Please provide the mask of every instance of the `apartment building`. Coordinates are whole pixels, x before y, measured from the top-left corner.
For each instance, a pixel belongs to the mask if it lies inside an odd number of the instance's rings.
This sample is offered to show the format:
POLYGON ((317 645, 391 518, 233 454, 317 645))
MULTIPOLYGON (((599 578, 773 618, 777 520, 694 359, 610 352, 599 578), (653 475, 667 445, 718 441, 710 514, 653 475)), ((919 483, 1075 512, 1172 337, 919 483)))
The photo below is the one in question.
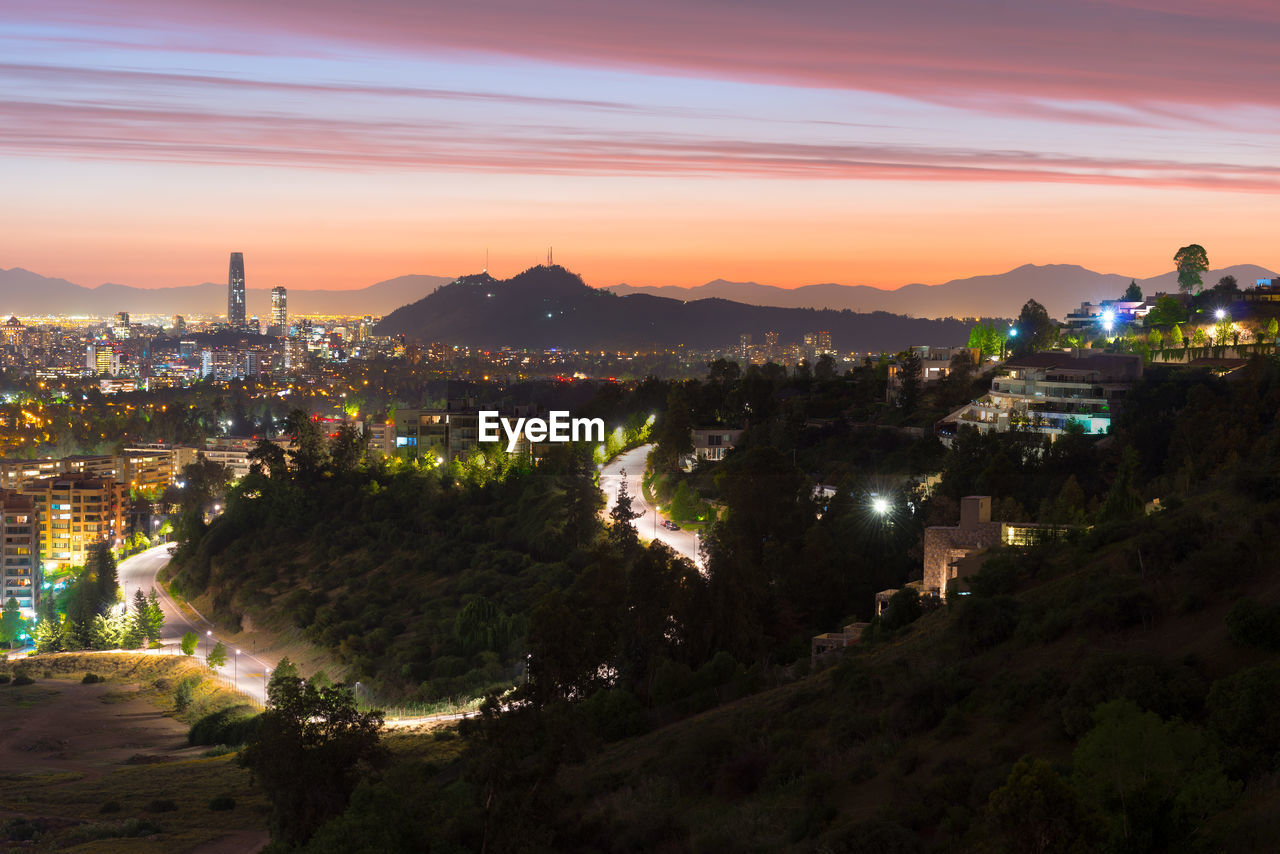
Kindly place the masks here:
POLYGON ((0 490, 0 595, 6 603, 11 597, 17 600, 22 616, 27 619, 34 618, 40 599, 43 576, 37 541, 40 530, 40 519, 38 507, 32 498, 10 490, 0 490))
POLYGON ((1079 425, 1087 434, 1104 434, 1109 431, 1113 414, 1142 372, 1142 356, 1079 350, 1043 352, 1008 359, 1004 364, 1007 374, 994 378, 989 393, 953 413, 938 424, 939 437, 947 444, 961 426, 971 426, 983 432, 1025 429, 1054 437, 1064 432, 1070 424, 1079 425))
POLYGON ((31 498, 37 509, 40 522, 39 551, 46 569, 85 564, 88 553, 94 544, 105 541, 114 545, 123 535, 125 528, 125 488, 114 479, 98 478, 83 474, 67 474, 34 480, 21 490, 21 494, 31 498))

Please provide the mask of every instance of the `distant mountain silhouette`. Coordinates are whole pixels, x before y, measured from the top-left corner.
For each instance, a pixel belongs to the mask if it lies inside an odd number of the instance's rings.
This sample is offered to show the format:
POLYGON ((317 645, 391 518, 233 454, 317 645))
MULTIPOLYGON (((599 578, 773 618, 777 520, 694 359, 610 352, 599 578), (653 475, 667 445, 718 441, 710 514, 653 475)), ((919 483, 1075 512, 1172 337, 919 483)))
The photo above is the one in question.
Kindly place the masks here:
MULTIPOLYGON (((227 284, 210 283, 188 286, 147 289, 111 283, 89 288, 56 278, 48 278, 21 268, 0 269, 0 313, 5 317, 12 315, 73 314, 107 316, 123 310, 136 314, 191 314, 224 315, 226 311, 227 284)), ((318 314, 383 315, 397 307, 418 299, 451 279, 445 276, 406 275, 354 290, 328 290, 288 289, 289 314, 294 317, 318 314)), ((250 288, 247 292, 248 313, 265 320, 270 314, 270 288, 250 288)))
MULTIPOLYGON (((716 297, 769 306, 824 308, 858 311, 885 311, 917 317, 1015 316, 1027 299, 1034 298, 1046 307, 1052 316, 1060 318, 1083 302, 1118 298, 1134 276, 1098 273, 1076 265, 1025 265, 999 275, 988 275, 959 279, 936 285, 912 284, 892 290, 862 285, 818 284, 789 289, 749 282, 731 282, 720 279, 695 287, 659 287, 618 285, 606 289, 623 295, 640 293, 686 300, 716 297)), ((1202 274, 1207 288, 1224 275, 1235 275, 1241 288, 1253 285, 1257 278, 1277 274, 1256 265, 1236 265, 1202 274)), ((1176 271, 1137 281, 1145 294, 1177 290, 1176 271)))
POLYGON ((756 343, 763 343, 765 331, 778 331, 781 343, 799 342, 805 333, 830 330, 836 349, 863 351, 899 350, 913 344, 954 345, 965 343, 970 325, 958 321, 909 318, 882 312, 872 313, 754 306, 717 298, 685 301, 643 294, 623 296, 587 286, 580 277, 557 265, 534 267, 504 281, 482 274, 463 277, 416 302, 391 312, 379 325, 378 334, 403 334, 424 340, 494 349, 506 346, 515 348, 618 349, 687 346, 700 349, 736 345, 742 332, 752 334, 756 343))

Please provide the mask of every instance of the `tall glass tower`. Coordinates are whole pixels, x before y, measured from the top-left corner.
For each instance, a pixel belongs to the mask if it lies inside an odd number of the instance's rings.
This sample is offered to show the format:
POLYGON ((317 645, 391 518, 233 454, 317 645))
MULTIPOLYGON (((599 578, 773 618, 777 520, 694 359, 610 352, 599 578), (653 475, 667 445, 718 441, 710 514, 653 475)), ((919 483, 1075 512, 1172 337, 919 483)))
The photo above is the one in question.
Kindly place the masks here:
POLYGON ((244 328, 246 323, 246 303, 245 280, 243 253, 235 252, 230 254, 230 263, 228 289, 228 303, 227 320, 229 325, 236 328, 244 328))
POLYGON ((271 292, 271 302, 272 306, 271 325, 279 329, 278 335, 286 335, 288 326, 287 297, 287 290, 282 286, 275 286, 271 292))

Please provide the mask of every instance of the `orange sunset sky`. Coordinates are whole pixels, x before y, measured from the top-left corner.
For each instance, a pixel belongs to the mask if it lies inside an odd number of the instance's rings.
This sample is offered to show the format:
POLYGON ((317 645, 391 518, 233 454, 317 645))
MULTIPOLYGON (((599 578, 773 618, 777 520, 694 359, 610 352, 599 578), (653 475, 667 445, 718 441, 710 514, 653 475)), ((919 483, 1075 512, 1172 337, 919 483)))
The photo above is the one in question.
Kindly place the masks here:
POLYGON ((39 4, 3 4, 0 127, 7 199, 0 215, 0 267, 21 267, 91 286, 107 281, 151 287, 225 280, 228 252, 245 252, 249 287, 355 288, 406 273, 454 275, 482 268, 504 277, 545 259, 547 249, 591 284, 695 285, 717 277, 787 286, 826 282, 894 286, 1000 272, 1025 263, 1068 263, 1140 277, 1166 272, 1178 245, 1206 245, 1213 265, 1279 265, 1280 173, 1274 142, 1280 123, 1280 8, 1264 2, 945 2, 650 3, 643 7, 565 0, 439 5, 382 0, 360 5, 292 0, 262 4, 221 0, 194 10, 152 0, 52 0, 39 4))

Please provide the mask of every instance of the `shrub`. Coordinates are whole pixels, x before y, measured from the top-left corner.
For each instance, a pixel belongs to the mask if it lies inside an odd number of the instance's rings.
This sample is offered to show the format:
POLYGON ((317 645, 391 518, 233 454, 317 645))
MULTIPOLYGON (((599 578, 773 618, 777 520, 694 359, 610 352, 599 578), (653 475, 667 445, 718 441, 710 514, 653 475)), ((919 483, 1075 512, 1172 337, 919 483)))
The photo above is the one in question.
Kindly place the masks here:
POLYGON ((86 672, 81 681, 82 684, 95 684, 105 682, 106 678, 91 672, 86 672))
POLYGON ((1010 597, 1000 596, 991 598, 970 596, 963 599, 954 626, 964 645, 971 651, 987 649, 1004 641, 1012 635, 1018 624, 1018 602, 1010 597))
POLYGON ((237 745, 245 743, 256 729, 258 723, 257 714, 253 708, 247 705, 239 705, 206 715, 193 724, 188 734, 188 744, 193 745, 212 745, 216 744, 237 745))
POLYGON ((1238 643, 1271 651, 1280 650, 1280 607, 1264 605, 1251 598, 1241 598, 1226 614, 1226 624, 1230 637, 1238 643))
POLYGON ((10 674, 6 673, 0 673, 0 684, 6 684, 10 683, 12 678, 10 674))
POLYGON ((31 676, 28 670, 23 667, 19 667, 14 671, 12 682, 14 686, 32 685, 35 681, 31 676))
POLYGON ((146 804, 144 808, 146 811, 156 813, 176 811, 177 807, 176 803, 170 799, 154 799, 146 804))
POLYGON ((220 795, 213 798, 209 803, 209 809, 212 811, 227 811, 236 808, 236 802, 233 797, 226 795, 220 795))

